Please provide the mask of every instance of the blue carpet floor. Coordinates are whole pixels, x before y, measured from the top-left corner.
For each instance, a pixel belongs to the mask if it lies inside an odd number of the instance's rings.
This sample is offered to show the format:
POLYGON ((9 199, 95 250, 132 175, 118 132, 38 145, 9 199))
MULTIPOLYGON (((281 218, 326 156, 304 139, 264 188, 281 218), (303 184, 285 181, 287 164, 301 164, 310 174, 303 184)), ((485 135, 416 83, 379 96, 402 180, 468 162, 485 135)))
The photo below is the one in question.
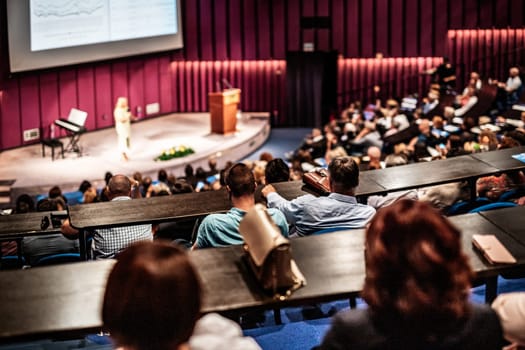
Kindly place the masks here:
POLYGON ((269 137, 265 144, 251 154, 245 157, 246 160, 255 160, 259 159, 260 154, 264 152, 268 152, 272 154, 274 158, 285 158, 285 153, 297 149, 306 135, 311 132, 311 128, 275 128, 272 129, 269 137))

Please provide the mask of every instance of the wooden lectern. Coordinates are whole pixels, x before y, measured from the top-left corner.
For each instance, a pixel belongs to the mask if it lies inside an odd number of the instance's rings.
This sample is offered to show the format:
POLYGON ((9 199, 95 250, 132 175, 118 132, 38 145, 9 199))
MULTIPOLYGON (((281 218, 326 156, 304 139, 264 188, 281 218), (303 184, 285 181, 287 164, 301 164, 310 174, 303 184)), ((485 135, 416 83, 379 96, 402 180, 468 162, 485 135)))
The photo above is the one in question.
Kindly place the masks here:
POLYGON ((228 89, 220 92, 210 92, 208 95, 211 120, 211 132, 222 134, 232 133, 236 131, 237 107, 240 101, 240 97, 241 89, 228 89))

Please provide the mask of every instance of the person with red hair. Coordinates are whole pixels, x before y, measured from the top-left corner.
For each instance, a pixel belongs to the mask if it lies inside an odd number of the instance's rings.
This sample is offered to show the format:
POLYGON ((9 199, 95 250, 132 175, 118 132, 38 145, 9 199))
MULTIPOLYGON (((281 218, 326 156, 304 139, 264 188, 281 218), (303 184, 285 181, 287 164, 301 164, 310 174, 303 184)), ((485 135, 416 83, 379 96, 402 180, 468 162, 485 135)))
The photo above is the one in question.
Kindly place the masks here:
POLYGON ((103 330, 109 332, 116 348, 122 350, 261 350, 252 338, 242 336, 241 328, 232 321, 213 313, 202 316, 200 311, 202 304, 201 298, 202 290, 199 277, 188 256, 182 248, 165 242, 152 242, 144 241, 132 245, 118 255, 117 261, 108 278, 102 309, 103 330))
POLYGON ((366 232, 365 247, 366 277, 361 297, 369 304, 367 309, 357 309, 336 315, 331 326, 322 343, 320 349, 501 349, 503 344, 502 331, 498 317, 488 305, 469 304, 468 298, 473 274, 466 255, 461 250, 461 232, 436 210, 426 203, 408 200, 400 200, 379 210, 371 222, 366 232))

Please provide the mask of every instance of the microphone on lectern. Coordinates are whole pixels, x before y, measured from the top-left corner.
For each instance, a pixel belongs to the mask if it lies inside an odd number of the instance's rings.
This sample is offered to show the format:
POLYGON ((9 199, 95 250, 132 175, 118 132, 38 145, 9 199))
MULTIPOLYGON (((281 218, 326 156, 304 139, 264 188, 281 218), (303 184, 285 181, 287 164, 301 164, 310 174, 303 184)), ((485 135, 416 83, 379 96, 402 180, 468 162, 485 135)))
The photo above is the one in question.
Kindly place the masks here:
POLYGON ((233 89, 233 87, 229 82, 227 79, 223 78, 222 81, 228 88, 229 89, 233 89))

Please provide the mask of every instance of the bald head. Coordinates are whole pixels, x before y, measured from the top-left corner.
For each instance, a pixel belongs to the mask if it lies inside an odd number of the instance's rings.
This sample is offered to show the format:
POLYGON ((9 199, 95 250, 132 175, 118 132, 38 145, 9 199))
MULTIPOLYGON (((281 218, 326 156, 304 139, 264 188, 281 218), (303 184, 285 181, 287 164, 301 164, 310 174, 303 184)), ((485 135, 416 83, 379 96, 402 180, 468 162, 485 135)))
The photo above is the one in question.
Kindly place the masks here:
POLYGON ((108 193, 108 198, 112 199, 119 196, 130 196, 131 190, 131 183, 128 177, 124 175, 114 175, 110 180, 107 187, 108 193))

